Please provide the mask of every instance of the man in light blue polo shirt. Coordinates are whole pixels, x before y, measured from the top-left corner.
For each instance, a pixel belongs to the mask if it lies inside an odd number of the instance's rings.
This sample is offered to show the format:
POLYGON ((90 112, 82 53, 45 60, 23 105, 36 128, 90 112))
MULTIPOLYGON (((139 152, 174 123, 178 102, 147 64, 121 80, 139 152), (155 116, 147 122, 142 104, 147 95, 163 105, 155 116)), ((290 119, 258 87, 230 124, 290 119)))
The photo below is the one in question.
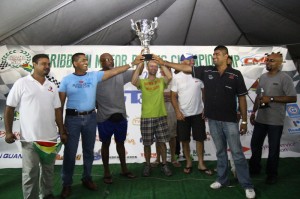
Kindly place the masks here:
POLYGON ((66 105, 65 127, 66 127, 68 134, 68 140, 65 145, 64 154, 62 173, 63 188, 60 197, 65 198, 71 195, 71 187, 73 180, 72 178, 75 165, 75 159, 80 136, 81 135, 83 154, 83 164, 84 166, 82 178, 82 185, 91 190, 97 190, 97 185, 92 181, 91 172, 94 156, 93 151, 95 142, 97 121, 96 120, 95 104, 96 96, 96 90, 98 82, 108 79, 127 70, 137 62, 141 61, 136 59, 133 63, 118 67, 108 71, 99 71, 87 72, 88 68, 88 60, 84 53, 77 53, 72 56, 72 62, 75 69, 75 72, 63 78, 60 87, 59 94, 63 109, 67 97, 68 99, 66 105))

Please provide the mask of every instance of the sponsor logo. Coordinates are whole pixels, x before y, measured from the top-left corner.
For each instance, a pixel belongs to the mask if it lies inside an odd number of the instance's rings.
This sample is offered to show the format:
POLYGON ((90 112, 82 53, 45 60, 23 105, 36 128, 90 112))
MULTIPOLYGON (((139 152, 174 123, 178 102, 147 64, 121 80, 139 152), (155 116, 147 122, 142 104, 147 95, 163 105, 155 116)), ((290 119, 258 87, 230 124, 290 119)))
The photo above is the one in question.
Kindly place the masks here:
POLYGON ((6 153, 2 153, 4 154, 0 154, 0 158, 6 159, 4 158, 9 159, 22 159, 22 154, 18 153, 12 153, 14 154, 6 153))
POLYGON ((300 117, 300 110, 298 104, 294 103, 290 103, 292 104, 287 104, 286 107, 287 112, 289 117, 291 118, 300 117))
POLYGON ((242 66, 255 65, 264 65, 266 61, 266 59, 265 55, 259 54, 254 54, 256 55, 252 55, 250 56, 244 57, 240 59, 242 63, 242 66))
MULTIPOLYGON (((296 143, 297 142, 289 142, 291 143, 280 144, 280 152, 284 152, 289 151, 290 146, 291 147, 294 147, 296 143)), ((261 148, 264 150, 268 150, 269 149, 269 145, 265 145, 261 148)))
MULTIPOLYGON (((242 150, 244 153, 250 150, 252 150, 248 147, 246 147, 242 146, 242 150)), ((229 148, 226 150, 230 152, 231 151, 229 148)))
POLYGON ((5 54, 4 55, 1 60, 2 63, 8 63, 6 64, 10 67, 17 68, 21 66, 25 68, 27 68, 31 65, 27 64, 31 61, 31 56, 27 51, 20 49, 22 50, 12 50, 8 52, 5 54))
POLYGON ((300 127, 300 121, 298 120, 294 120, 293 123, 295 127, 299 127, 298 126, 300 127))
MULTIPOLYGON (((57 154, 56 156, 56 160, 63 160, 64 158, 63 159, 64 156, 57 154)), ((76 155, 76 156, 75 160, 79 160, 77 161, 81 160, 82 155, 80 154, 76 155)))
POLYGON ((127 102, 127 100, 129 101, 130 99, 130 103, 133 104, 141 104, 142 101, 141 96, 141 91, 137 90, 125 90, 124 93, 125 102, 127 102))
POLYGON ((141 121, 140 117, 135 117, 137 118, 132 119, 132 125, 140 126, 140 121, 141 121))
POLYGON ((300 134, 300 127, 298 128, 288 128, 288 134, 300 134))
MULTIPOLYGON (((157 157, 157 153, 151 153, 150 158, 156 158, 157 157)), ((144 153, 141 153, 141 157, 145 157, 144 153)))

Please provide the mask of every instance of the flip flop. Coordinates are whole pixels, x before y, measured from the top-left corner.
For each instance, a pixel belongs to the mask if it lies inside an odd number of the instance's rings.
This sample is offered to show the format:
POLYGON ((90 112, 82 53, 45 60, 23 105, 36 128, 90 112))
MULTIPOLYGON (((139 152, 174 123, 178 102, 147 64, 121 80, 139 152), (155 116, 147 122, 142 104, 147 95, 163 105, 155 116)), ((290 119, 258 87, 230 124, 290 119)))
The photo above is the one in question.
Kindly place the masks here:
POLYGON ((213 175, 213 171, 209 169, 198 169, 200 172, 205 174, 209 176, 213 175))
POLYGON ((128 171, 129 172, 124 173, 120 173, 121 176, 131 179, 136 178, 136 176, 132 173, 128 171))
POLYGON ((177 168, 181 167, 181 166, 180 162, 179 162, 175 160, 175 161, 172 162, 172 165, 177 168))
POLYGON ((183 171, 185 174, 190 174, 192 171, 192 167, 185 167, 183 171))
POLYGON ((103 182, 106 184, 112 184, 113 182, 111 174, 110 176, 104 176, 103 178, 103 182))

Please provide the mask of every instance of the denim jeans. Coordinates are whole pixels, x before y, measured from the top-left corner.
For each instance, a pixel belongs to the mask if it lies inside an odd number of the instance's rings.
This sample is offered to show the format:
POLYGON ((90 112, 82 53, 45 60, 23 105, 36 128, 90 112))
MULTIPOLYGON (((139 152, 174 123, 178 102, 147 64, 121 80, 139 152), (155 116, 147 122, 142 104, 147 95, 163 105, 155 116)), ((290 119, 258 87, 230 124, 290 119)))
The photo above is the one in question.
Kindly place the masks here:
POLYGON ((65 118, 65 126, 67 130, 68 134, 68 139, 64 149, 64 154, 62 172, 62 176, 63 186, 70 186, 73 181, 72 177, 73 175, 75 164, 76 155, 79 141, 81 135, 83 154, 83 170, 82 179, 91 179, 91 174, 92 166, 94 158, 94 147, 96 136, 96 129, 97 123, 96 118, 96 114, 94 111, 93 113, 86 115, 73 116, 67 115, 65 118))
POLYGON ((237 123, 231 122, 226 122, 209 119, 208 120, 211 135, 216 146, 217 166, 218 177, 216 181, 217 181, 223 185, 228 185, 229 183, 228 174, 229 176, 228 165, 227 142, 231 151, 234 162, 236 169, 237 177, 240 183, 243 188, 254 188, 249 175, 249 170, 248 166, 247 161, 242 150, 242 146, 240 140, 240 135, 237 123))
POLYGON ((256 122, 254 128, 252 137, 251 142, 251 147, 252 155, 249 162, 250 170, 251 173, 260 173, 261 168, 261 164, 262 148, 265 138, 268 134, 269 149, 268 160, 267 159, 266 171, 267 175, 272 176, 277 176, 278 174, 278 169, 280 150, 280 140, 282 135, 283 127, 284 126, 270 125, 264 124, 256 122))

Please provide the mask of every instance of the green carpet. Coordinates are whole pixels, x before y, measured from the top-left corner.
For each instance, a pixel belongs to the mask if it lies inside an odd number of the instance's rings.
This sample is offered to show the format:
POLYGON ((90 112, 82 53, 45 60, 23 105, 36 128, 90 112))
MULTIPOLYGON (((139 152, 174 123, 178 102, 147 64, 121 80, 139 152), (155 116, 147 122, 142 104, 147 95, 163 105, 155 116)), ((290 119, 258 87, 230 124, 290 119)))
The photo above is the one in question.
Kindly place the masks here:
MULTIPOLYGON (((81 178, 82 166, 76 166, 74 177, 74 182, 72 188, 73 191, 70 199, 97 199, 101 198, 116 199, 178 199, 193 199, 218 198, 229 199, 245 198, 245 193, 238 183, 232 183, 233 187, 222 188, 219 190, 213 190, 208 186, 215 180, 216 176, 208 176, 198 171, 196 162, 194 162, 192 174, 184 174, 182 171, 185 162, 182 162, 182 168, 175 168, 171 167, 173 171, 173 176, 169 177, 165 177, 161 172, 159 167, 152 170, 152 177, 141 177, 141 172, 144 164, 128 164, 129 169, 139 176, 135 179, 131 180, 119 175, 120 167, 118 164, 111 165, 111 170, 113 177, 113 184, 109 185, 103 183, 103 169, 101 165, 95 165, 93 168, 93 179, 99 186, 99 191, 90 191, 84 188, 81 184, 81 178)), ((256 189, 257 198, 266 199, 298 199, 300 196, 300 158, 280 158, 279 180, 277 184, 273 185, 267 185, 264 183, 265 175, 264 173, 252 179, 256 189)), ((22 199, 21 176, 21 169, 0 169, 0 199, 22 199)), ((60 171, 62 166, 55 166, 55 185, 54 194, 58 196, 61 190, 60 171)), ((207 161, 208 168, 215 168, 217 162, 213 161, 207 161)), ((265 165, 265 158, 262 163, 265 165)))

